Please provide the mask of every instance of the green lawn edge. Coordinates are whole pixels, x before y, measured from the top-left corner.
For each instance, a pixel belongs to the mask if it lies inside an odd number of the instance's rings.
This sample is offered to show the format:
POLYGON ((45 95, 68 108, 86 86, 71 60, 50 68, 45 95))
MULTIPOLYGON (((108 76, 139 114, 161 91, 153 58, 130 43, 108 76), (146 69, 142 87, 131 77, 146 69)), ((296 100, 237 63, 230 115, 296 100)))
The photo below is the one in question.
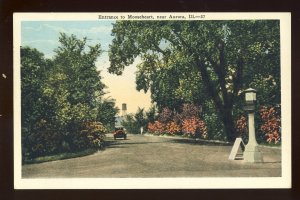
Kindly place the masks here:
POLYGON ((88 149, 78 152, 69 152, 52 155, 39 157, 32 159, 25 159, 23 165, 26 164, 34 164, 46 162, 60 160, 68 159, 73 158, 81 157, 85 156, 90 155, 98 151, 97 149, 88 149))

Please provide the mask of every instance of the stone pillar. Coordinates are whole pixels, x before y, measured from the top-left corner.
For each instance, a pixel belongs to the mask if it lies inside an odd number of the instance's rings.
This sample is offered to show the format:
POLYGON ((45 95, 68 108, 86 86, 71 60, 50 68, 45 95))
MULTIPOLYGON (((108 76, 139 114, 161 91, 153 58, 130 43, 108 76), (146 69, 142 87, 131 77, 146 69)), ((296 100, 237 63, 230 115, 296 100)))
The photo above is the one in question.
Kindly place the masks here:
POLYGON ((258 145, 256 140, 255 131, 254 116, 254 112, 249 112, 248 115, 248 122, 249 136, 249 140, 245 148, 245 150, 243 154, 244 161, 247 162, 263 162, 263 158, 261 153, 258 148, 258 145))

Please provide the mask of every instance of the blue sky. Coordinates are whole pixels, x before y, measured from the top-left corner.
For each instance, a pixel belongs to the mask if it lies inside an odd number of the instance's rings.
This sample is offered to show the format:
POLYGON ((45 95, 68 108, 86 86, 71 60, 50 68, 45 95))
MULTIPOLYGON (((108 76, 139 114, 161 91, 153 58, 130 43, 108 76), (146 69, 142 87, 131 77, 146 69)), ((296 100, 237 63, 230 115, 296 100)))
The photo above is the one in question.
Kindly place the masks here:
POLYGON ((60 31, 68 34, 74 34, 79 38, 88 37, 88 45, 92 45, 97 43, 101 43, 102 49, 107 51, 109 44, 113 38, 110 32, 112 28, 112 23, 115 21, 73 21, 69 22, 63 21, 29 21, 25 22, 22 22, 22 34, 21 38, 22 45, 27 45, 36 48, 44 53, 46 57, 52 57, 54 53, 53 51, 59 44, 58 39, 60 31))
POLYGON ((113 38, 111 35, 112 24, 115 21, 23 21, 21 24, 21 46, 29 46, 37 49, 41 52, 48 58, 52 58, 55 53, 52 51, 59 46, 59 33, 63 32, 69 35, 73 34, 80 39, 87 37, 87 45, 94 45, 100 42, 101 47, 104 51, 98 59, 96 63, 97 69, 100 71, 103 78, 103 82, 108 86, 107 95, 115 99, 118 107, 121 108, 121 103, 127 103, 128 112, 136 112, 137 108, 139 107, 148 109, 150 105, 150 94, 145 94, 142 92, 137 92, 135 88, 135 74, 137 61, 133 65, 126 67, 122 76, 111 75, 106 71, 109 66, 109 62, 107 50, 113 38))

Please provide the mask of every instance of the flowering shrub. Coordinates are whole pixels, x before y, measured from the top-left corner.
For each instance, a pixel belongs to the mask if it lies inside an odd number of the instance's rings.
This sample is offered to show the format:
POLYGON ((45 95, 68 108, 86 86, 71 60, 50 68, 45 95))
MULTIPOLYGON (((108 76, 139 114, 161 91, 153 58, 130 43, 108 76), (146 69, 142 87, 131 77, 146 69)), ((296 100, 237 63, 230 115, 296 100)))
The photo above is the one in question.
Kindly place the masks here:
MULTIPOLYGON (((280 115, 277 110, 276 107, 272 107, 262 106, 259 111, 260 116, 262 123, 261 127, 260 125, 260 130, 264 135, 268 143, 272 143, 274 141, 275 144, 279 142, 281 137, 280 135, 280 131, 281 125, 280 115)), ((236 128, 238 135, 238 136, 242 136, 248 134, 247 121, 246 117, 242 116, 236 121, 236 128)))
POLYGON ((158 120, 162 123, 166 124, 171 121, 172 121, 173 117, 173 113, 172 110, 171 110, 168 108, 163 108, 162 112, 159 114, 159 118, 158 120))
POLYGON ((200 113, 200 107, 193 104, 183 104, 182 108, 182 112, 180 114, 182 119, 185 119, 194 117, 198 117, 200 113))
POLYGON ((84 128, 81 132, 82 136, 88 139, 89 146, 97 148, 101 148, 103 144, 105 137, 105 133, 107 133, 107 131, 105 127, 103 126, 101 122, 87 122, 84 124, 84 128))
POLYGON ((201 134, 202 137, 205 138, 207 137, 207 127, 205 122, 204 121, 204 120, 199 119, 198 124, 201 134))
POLYGON ((278 112, 275 107, 268 107, 264 106, 260 108, 260 115, 263 122, 263 123, 260 128, 263 133, 265 134, 267 142, 271 143, 273 140, 275 144, 279 142, 281 138, 280 131, 281 127, 281 123, 280 116, 278 112))
POLYGON ((182 130, 184 134, 190 134, 194 135, 196 133, 197 127, 198 122, 197 122, 196 118, 192 118, 188 119, 184 119, 182 125, 182 130))
POLYGON ((201 107, 197 106, 193 104, 183 104, 182 108, 182 112, 180 113, 182 126, 182 132, 185 134, 187 134, 198 137, 203 136, 201 137, 206 138, 207 136, 207 128, 205 123, 204 120, 203 120, 199 118, 200 110, 201 107))
POLYGON ((148 123, 148 127, 147 127, 149 132, 155 134, 164 134, 164 133, 172 135, 185 133, 184 134, 198 137, 202 136, 204 138, 208 137, 207 136, 207 128, 205 122, 199 118, 200 110, 198 106, 191 104, 183 104, 182 109, 183 110, 179 113, 171 111, 169 108, 164 108, 160 114, 158 120, 153 123, 148 123))
POLYGON ((205 138, 207 135, 207 131, 206 126, 204 121, 198 118, 194 117, 186 119, 184 119, 182 123, 182 132, 185 134, 189 135, 196 136, 197 133, 200 134, 205 138))
POLYGON ((169 122, 171 123, 168 123, 166 127, 166 131, 167 133, 172 135, 179 134, 181 131, 181 129, 179 125, 174 122, 169 122))
POLYGON ((148 131, 151 133, 156 134, 160 134, 164 133, 165 128, 164 124, 158 121, 153 122, 155 123, 149 123, 148 126, 148 131))
POLYGON ((238 136, 238 137, 242 137, 240 136, 247 134, 247 120, 245 116, 241 116, 236 122, 236 128, 238 136))

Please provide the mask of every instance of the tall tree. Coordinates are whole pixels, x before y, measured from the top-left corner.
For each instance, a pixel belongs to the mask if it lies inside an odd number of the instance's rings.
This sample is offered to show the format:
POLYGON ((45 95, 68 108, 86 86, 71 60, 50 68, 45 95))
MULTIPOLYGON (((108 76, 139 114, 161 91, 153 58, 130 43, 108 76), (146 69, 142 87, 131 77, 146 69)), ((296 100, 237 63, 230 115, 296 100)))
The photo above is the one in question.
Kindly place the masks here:
POLYGON ((104 94, 103 89, 105 86, 101 81, 100 71, 97 71, 95 63, 98 57, 101 53, 101 48, 99 43, 94 46, 86 46, 86 38, 81 39, 77 39, 75 35, 69 36, 62 32, 59 38, 60 46, 55 50, 56 54, 54 58, 54 62, 56 66, 56 71, 61 71, 67 76, 65 81, 67 89, 71 95, 68 98, 72 105, 76 105, 78 103, 86 104, 90 106, 95 107, 97 98, 104 94))
MULTIPOLYGON (((142 59, 137 76, 137 88, 146 90, 151 89, 153 100, 159 102, 155 95, 156 93, 165 92, 166 84, 182 92, 176 94, 194 96, 190 94, 196 94, 197 98, 192 100, 194 104, 199 104, 199 101, 212 101, 218 113, 219 118, 223 122, 228 140, 233 142, 236 136, 234 125, 234 121, 232 112, 235 104, 241 98, 240 95, 242 90, 250 86, 256 86, 261 82, 271 81, 273 86, 273 100, 278 101, 280 81, 279 50, 279 21, 271 20, 252 20, 250 21, 237 20, 233 21, 117 21, 114 25, 112 32, 114 37, 109 53, 111 65, 110 64, 109 72, 121 75, 124 67, 133 63, 138 56, 142 59), (194 83, 195 90, 188 92, 187 87, 182 83, 187 83, 184 78, 196 73, 196 84, 191 79, 189 83, 194 83), (168 79, 172 79, 172 75, 167 73, 170 69, 175 75, 173 81, 168 84, 168 79), (195 92, 197 90, 202 92, 195 92)), ((265 91, 258 91, 262 93, 265 91)))
POLYGON ((105 98, 107 99, 103 99, 101 102, 100 101, 98 106, 97 121, 99 121, 103 123, 103 124, 111 129, 113 129, 113 128, 115 124, 115 117, 119 110, 116 106, 115 100, 110 98, 105 98))
POLYGON ((79 140, 80 130, 83 122, 91 121, 95 121, 97 117, 97 107, 103 93, 103 89, 105 86, 101 81, 100 73, 96 68, 95 64, 98 57, 101 53, 101 48, 99 43, 94 46, 86 46, 86 38, 79 39, 74 35, 69 36, 64 33, 61 33, 59 38, 60 46, 55 51, 55 55, 53 60, 54 66, 52 77, 52 81, 49 82, 49 88, 54 89, 53 92, 54 97, 57 97, 57 107, 58 105, 57 114, 61 122, 60 126, 63 130, 65 141, 72 145, 71 148, 76 149, 77 144, 73 142, 79 140))
MULTIPOLYGON (((69 36, 62 33, 59 38, 60 46, 55 50, 56 54, 53 59, 45 59, 42 53, 29 47, 21 47, 21 75, 22 97, 22 141, 23 153, 32 158, 36 156, 50 154, 68 150, 75 151, 88 147, 87 139, 81 132, 85 123, 91 121, 95 121, 101 112, 108 117, 111 114, 100 108, 108 107, 104 104, 100 107, 104 85, 101 81, 100 72, 96 70, 95 62, 101 52, 100 45, 86 47, 86 39, 80 40, 73 35, 69 36)), ((110 108, 115 104, 109 104, 110 108)))
POLYGON ((137 125, 138 130, 142 127, 146 128, 147 121, 146 120, 144 109, 145 108, 142 108, 138 107, 138 109, 134 116, 136 123, 136 127, 137 125))
POLYGON ((147 112, 146 110, 145 116, 146 114, 146 119, 147 123, 151 122, 152 123, 156 120, 157 116, 156 117, 157 112, 156 114, 157 110, 156 108, 153 104, 148 110, 147 112))
POLYGON ((46 134, 44 134, 47 130, 42 133, 40 132, 40 128, 44 122, 48 122, 52 120, 55 112, 53 104, 48 104, 49 100, 44 94, 45 82, 47 80, 48 72, 52 65, 51 61, 44 58, 44 55, 36 49, 34 49, 26 46, 21 48, 21 109, 22 143, 22 149, 23 159, 26 154, 32 156, 36 154, 35 151, 39 146, 44 145, 46 146, 44 140, 46 134))

